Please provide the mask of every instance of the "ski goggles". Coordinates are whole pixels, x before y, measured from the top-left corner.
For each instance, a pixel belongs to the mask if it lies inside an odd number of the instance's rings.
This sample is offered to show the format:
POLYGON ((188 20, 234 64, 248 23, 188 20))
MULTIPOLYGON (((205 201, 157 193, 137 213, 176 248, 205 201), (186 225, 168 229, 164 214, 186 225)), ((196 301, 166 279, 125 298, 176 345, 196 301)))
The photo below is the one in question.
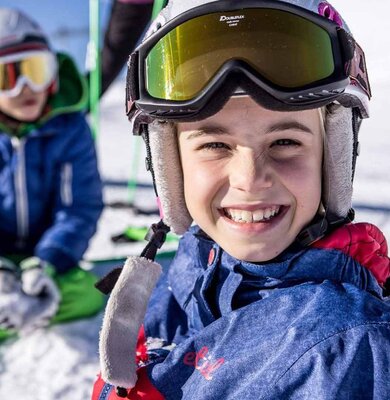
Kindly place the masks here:
POLYGON ((159 29, 140 45, 130 57, 128 70, 126 111, 129 118, 138 110, 150 115, 176 119, 198 114, 213 96, 217 96, 221 87, 229 82, 232 72, 243 74, 269 97, 270 109, 293 109, 297 106, 322 106, 337 98, 349 86, 354 86, 361 97, 371 97, 363 51, 345 30, 332 21, 294 5, 279 1, 263 1, 249 0, 237 2, 221 0, 197 7, 178 16, 159 29))
POLYGON ((25 83, 33 90, 37 92, 47 89, 56 77, 57 71, 57 63, 55 55, 48 51, 29 51, 9 55, 0 58, 0 95, 11 97, 19 95, 22 90, 25 83))

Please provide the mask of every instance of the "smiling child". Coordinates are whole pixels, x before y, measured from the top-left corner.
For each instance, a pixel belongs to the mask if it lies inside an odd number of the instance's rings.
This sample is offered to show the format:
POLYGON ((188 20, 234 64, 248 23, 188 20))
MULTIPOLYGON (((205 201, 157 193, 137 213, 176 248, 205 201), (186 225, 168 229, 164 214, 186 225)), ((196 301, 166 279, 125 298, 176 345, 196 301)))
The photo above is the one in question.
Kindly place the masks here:
POLYGON ((154 22, 140 45, 130 57, 128 71, 127 112, 135 134, 141 134, 146 142, 147 159, 161 207, 162 220, 152 227, 148 245, 140 257, 130 257, 119 274, 109 275, 101 284, 113 289, 107 306, 101 334, 100 352, 102 372, 94 387, 93 399, 270 399, 281 400, 369 399, 384 400, 390 398, 388 372, 390 365, 390 309, 384 288, 390 272, 386 241, 379 229, 370 223, 353 224, 352 189, 361 119, 367 118, 370 92, 363 53, 337 11, 326 1, 274 0, 215 1, 201 0, 190 2, 171 0, 154 22), (157 282, 161 267, 152 260, 169 228, 182 235, 175 259, 157 282))

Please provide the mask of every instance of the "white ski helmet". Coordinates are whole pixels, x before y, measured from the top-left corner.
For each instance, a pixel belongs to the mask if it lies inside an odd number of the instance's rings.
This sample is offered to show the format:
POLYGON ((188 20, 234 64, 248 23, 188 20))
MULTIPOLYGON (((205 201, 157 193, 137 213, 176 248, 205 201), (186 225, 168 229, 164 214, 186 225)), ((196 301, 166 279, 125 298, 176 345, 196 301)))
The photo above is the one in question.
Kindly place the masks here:
MULTIPOLYGON (((361 119, 369 116, 368 103, 371 96, 363 51, 353 38, 345 22, 328 2, 320 0, 245 0, 241 1, 223 0, 196 0, 192 1, 170 0, 151 25, 141 44, 129 58, 126 97, 127 114, 133 125, 133 132, 144 136, 148 151, 147 164, 152 173, 163 222, 178 234, 183 234, 193 222, 185 204, 183 179, 179 156, 175 122, 202 119, 217 112, 232 94, 243 91, 266 108, 277 110, 294 110, 327 107, 325 122, 326 138, 324 152, 322 203, 325 209, 325 215, 318 224, 314 223, 301 235, 302 242, 307 244, 322 236, 329 228, 353 219, 352 200, 352 185, 358 148, 358 135, 361 119), (294 35, 286 35, 286 30, 273 37, 276 42, 297 35, 297 27, 303 24, 302 42, 325 34, 323 50, 319 41, 308 44, 313 52, 313 58, 321 58, 313 67, 302 64, 300 74, 290 77, 298 82, 308 70, 321 69, 323 64, 322 54, 327 51, 333 59, 333 72, 323 76, 306 78, 313 80, 312 84, 300 83, 289 84, 279 76, 273 83, 269 76, 274 71, 263 71, 268 66, 253 67, 257 60, 243 62, 240 47, 232 48, 230 52, 208 53, 208 59, 218 57, 222 60, 197 93, 186 96, 179 90, 173 95, 173 85, 180 86, 177 82, 164 81, 173 77, 175 52, 180 52, 180 46, 190 46, 197 41, 199 36, 215 33, 217 29, 233 30, 241 25, 248 31, 266 23, 265 18, 271 18, 271 22, 266 26, 293 26, 294 35), (164 39, 171 45, 181 35, 170 55, 164 45, 164 39), (160 70, 163 74, 153 71, 153 64, 160 70), (258 23, 257 18, 263 18, 262 24, 258 23), (272 21, 272 12, 276 15, 272 21)), ((292 54, 293 70, 298 69, 299 54, 292 54)), ((249 43, 246 57, 260 45, 256 43, 249 43)), ((198 46, 194 58, 209 49, 198 46)), ((282 43, 280 48, 297 48, 288 43, 282 43)), ((240 45, 252 39, 243 39, 241 31, 240 45)), ((260 38, 264 31, 256 33, 256 39, 260 38)), ((273 59, 268 52, 266 63, 273 59)), ((181 88, 189 84, 187 79, 181 88)), ((231 36, 226 41, 228 47, 231 36)))
POLYGON ((10 53, 44 49, 50 50, 49 40, 39 25, 25 14, 19 10, 11 8, 0 7, 0 56, 6 55, 10 53))

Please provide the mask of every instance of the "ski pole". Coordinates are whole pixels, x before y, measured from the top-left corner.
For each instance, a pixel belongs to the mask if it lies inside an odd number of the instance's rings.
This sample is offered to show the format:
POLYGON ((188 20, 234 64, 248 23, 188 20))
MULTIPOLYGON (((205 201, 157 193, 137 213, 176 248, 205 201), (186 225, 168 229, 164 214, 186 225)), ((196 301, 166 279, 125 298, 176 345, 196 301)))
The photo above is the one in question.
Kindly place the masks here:
POLYGON ((99 100, 101 88, 100 57, 100 19, 99 0, 89 0, 89 34, 90 36, 88 46, 88 58, 90 74, 89 81, 89 92, 91 116, 92 131, 94 139, 97 139, 99 130, 99 100))
POLYGON ((164 8, 167 3, 167 0, 154 0, 153 8, 152 13, 152 20, 155 19, 159 12, 164 8))

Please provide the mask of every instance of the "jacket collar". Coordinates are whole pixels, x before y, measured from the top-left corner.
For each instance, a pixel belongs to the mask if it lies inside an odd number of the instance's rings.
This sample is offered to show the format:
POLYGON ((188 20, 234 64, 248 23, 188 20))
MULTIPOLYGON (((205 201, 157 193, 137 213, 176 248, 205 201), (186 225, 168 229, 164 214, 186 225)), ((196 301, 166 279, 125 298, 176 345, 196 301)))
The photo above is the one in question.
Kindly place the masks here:
POLYGON ((382 290, 374 277, 370 272, 351 257, 337 250, 329 249, 303 248, 298 245, 292 246, 275 259, 269 262, 255 264, 236 259, 227 253, 209 239, 199 234, 199 228, 185 235, 182 249, 171 266, 170 273, 170 285, 177 300, 183 309, 194 315, 193 310, 188 311, 192 301, 195 305, 204 325, 233 310, 272 295, 276 289, 308 284, 319 284, 325 281, 331 281, 343 284, 350 284, 369 292, 378 298, 382 298, 382 290), (209 255, 213 251, 211 263, 209 255))

